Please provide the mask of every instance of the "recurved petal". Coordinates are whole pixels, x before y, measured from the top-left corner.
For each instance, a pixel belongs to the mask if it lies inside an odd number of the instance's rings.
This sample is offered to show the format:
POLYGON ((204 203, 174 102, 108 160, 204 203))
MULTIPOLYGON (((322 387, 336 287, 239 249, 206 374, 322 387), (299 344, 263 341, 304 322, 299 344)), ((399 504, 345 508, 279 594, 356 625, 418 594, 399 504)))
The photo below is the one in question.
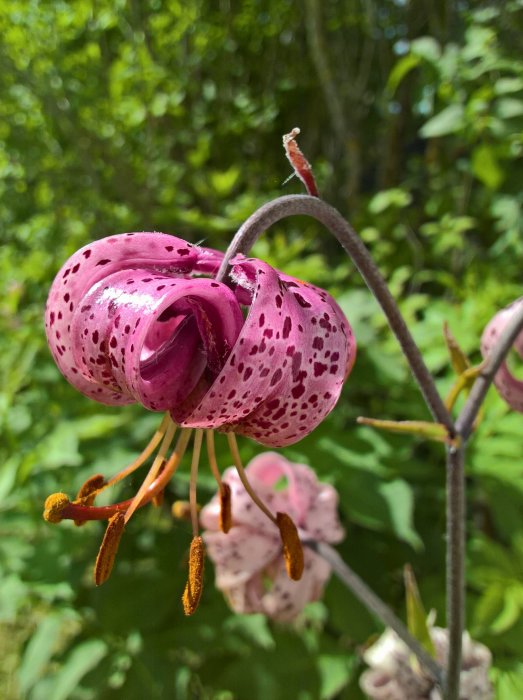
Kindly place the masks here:
POLYGON ((245 583, 250 578, 258 571, 263 569, 281 553, 281 545, 278 536, 272 537, 266 533, 257 533, 242 526, 232 527, 228 533, 206 531, 203 535, 208 554, 214 563, 216 574, 216 586, 221 589, 225 589, 245 583))
MULTIPOLYGON (((506 360, 501 365, 494 379, 494 383, 499 393, 506 402, 515 410, 519 412, 523 412, 523 382, 515 377, 509 369, 506 360)), ((496 343, 515 312, 520 308, 523 303, 523 297, 522 297, 495 315, 486 327, 482 335, 481 342, 481 351, 484 358, 488 357, 492 348, 496 343)), ((523 360, 523 333, 520 333, 515 342, 513 348, 523 360)))
MULTIPOLYGON (((104 376, 103 381, 94 381, 87 370, 97 365, 110 372, 107 362, 111 362, 109 349, 86 357, 86 364, 82 363, 78 367, 78 338, 71 335, 77 314, 83 314, 88 324, 82 331, 86 336, 96 333, 101 314, 111 314, 115 324, 120 298, 107 298, 107 307, 104 311, 90 307, 90 302, 85 299, 94 286, 99 292, 105 285, 102 281, 121 271, 128 271, 128 279, 136 279, 140 274, 142 279, 155 278, 158 287, 166 277, 170 283, 174 279, 186 277, 195 271, 216 270, 222 255, 216 251, 198 248, 176 237, 158 233, 130 233, 110 237, 93 242, 76 252, 65 264, 56 276, 49 294, 46 311, 46 331, 51 351, 60 370, 72 385, 86 395, 103 403, 114 404, 130 403, 134 399, 120 384, 108 376, 104 376)), ((104 341, 100 337, 97 344, 104 341)))
POLYGON ((339 396, 344 381, 354 362, 356 346, 350 326, 335 301, 325 291, 282 275, 268 265, 258 260, 246 260, 234 265, 233 277, 237 285, 251 296, 251 305, 241 332, 221 372, 200 402, 184 417, 182 424, 188 427, 227 427, 269 446, 281 446, 294 443, 313 430, 333 408, 339 396))
POLYGON ((335 488, 329 484, 319 483, 319 488, 313 501, 306 514, 303 529, 316 540, 331 543, 337 543, 343 540, 345 536, 345 531, 340 523, 338 513, 338 494, 335 488))
POLYGON ((329 565, 307 549, 305 553, 305 569, 303 575, 299 581, 291 581, 287 575, 284 562, 280 558, 273 562, 266 572, 261 571, 245 583, 243 595, 240 595, 238 590, 232 592, 229 601, 241 600, 244 607, 244 612, 260 612, 275 620, 286 622, 295 618, 307 604, 319 598, 330 575, 330 569, 329 565))

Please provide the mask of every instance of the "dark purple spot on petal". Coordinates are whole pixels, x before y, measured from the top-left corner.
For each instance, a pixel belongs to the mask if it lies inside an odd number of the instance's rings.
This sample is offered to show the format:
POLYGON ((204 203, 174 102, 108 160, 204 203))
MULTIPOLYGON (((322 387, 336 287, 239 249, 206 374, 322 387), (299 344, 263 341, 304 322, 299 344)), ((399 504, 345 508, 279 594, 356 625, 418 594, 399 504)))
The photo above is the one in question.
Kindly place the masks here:
POLYGON ((319 362, 315 362, 314 365, 314 375, 315 377, 319 377, 323 375, 328 368, 328 366, 324 364, 319 362))
POLYGON ((294 295, 299 305, 303 308, 311 308, 312 305, 299 294, 295 292, 294 295))

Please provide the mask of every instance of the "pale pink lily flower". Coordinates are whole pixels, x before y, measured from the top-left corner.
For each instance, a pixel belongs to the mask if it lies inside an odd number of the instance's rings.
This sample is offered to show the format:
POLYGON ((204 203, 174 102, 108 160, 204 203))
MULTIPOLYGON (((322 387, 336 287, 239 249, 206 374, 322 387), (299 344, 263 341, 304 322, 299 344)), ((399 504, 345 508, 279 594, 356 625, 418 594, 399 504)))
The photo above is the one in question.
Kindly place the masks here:
MULTIPOLYGON (((432 679, 426 675, 408 648, 391 629, 387 629, 375 643, 363 653, 363 658, 370 668, 363 673, 360 679, 360 686, 371 700, 442 700, 442 695, 432 679)), ((462 668, 460 676, 460 700, 492 700, 493 692, 488 673, 491 663, 491 654, 487 647, 471 639, 468 633, 463 633, 463 649, 462 668)), ((429 630, 436 652, 436 659, 441 665, 445 664, 448 651, 448 631, 443 628, 430 626, 429 630)))
MULTIPOLYGON (((305 565, 302 579, 294 582, 287 577, 278 528, 258 510, 245 490, 235 469, 229 468, 222 479, 231 486, 233 528, 226 534, 220 531, 220 503, 218 494, 202 509, 200 521, 205 530, 203 535, 209 557, 214 561, 216 576, 216 585, 225 595, 232 609, 239 613, 261 613, 279 621, 290 621, 300 613, 306 604, 319 598, 331 572, 330 566, 321 558, 305 547, 304 554, 305 565)), ((295 522, 302 539, 313 538, 320 542, 336 543, 343 539, 344 531, 339 522, 337 511, 338 495, 333 486, 319 482, 313 470, 304 465, 292 463, 277 453, 265 452, 254 458, 246 468, 249 479, 257 494, 273 512, 287 512, 295 522)))

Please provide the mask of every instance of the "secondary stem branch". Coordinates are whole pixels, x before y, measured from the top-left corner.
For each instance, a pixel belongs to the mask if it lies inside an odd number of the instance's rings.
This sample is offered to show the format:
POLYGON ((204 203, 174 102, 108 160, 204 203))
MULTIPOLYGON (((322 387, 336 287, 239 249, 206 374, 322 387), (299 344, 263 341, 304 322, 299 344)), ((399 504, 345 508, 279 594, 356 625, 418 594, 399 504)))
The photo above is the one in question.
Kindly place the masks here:
POLYGON ((341 558, 337 551, 329 545, 312 540, 305 540, 304 544, 328 562, 337 576, 366 607, 370 611, 376 615, 382 622, 396 633, 415 655, 420 663, 441 687, 443 683, 443 672, 440 666, 410 633, 406 627, 394 613, 341 558))
POLYGON ((481 373, 476 380, 469 395, 468 399, 458 417, 456 423, 456 428, 464 441, 469 438, 473 425, 484 399, 497 371, 506 357, 519 333, 523 331, 523 305, 521 305, 505 328, 498 341, 493 348, 481 373))

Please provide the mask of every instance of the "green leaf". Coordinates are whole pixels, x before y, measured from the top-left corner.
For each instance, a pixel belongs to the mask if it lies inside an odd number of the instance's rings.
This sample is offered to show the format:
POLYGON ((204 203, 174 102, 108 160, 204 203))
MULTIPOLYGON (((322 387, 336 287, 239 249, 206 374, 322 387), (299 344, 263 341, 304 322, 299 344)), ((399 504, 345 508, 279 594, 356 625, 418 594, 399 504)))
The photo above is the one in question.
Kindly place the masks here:
POLYGON ((427 615, 422 602, 414 574, 411 567, 407 565, 404 571, 404 576, 406 591, 406 601, 408 629, 433 658, 436 658, 436 650, 430 634, 427 622, 427 615))
POLYGON ((497 115, 502 119, 509 119, 522 116, 523 114, 523 100, 508 98, 498 99, 495 106, 497 115))
POLYGON ((66 658, 63 665, 54 678, 48 697, 54 700, 67 700, 72 692, 76 689, 83 677, 90 671, 97 666, 100 661, 104 658, 108 650, 106 643, 98 639, 92 639, 76 645, 66 658))
POLYGON ((380 213, 391 207, 404 208, 410 205, 412 201, 412 195, 408 192, 399 188, 393 188, 379 192, 370 200, 368 207, 370 212, 374 214, 380 213))
POLYGON ((431 63, 436 63, 441 58, 441 48, 437 40, 432 37, 427 36, 418 38, 412 41, 411 46, 411 52, 431 63))
POLYGON ((388 503, 392 527, 394 532, 398 538, 410 544, 414 549, 420 551, 423 547, 423 543, 415 529, 413 523, 414 501, 412 489, 404 480, 399 479, 380 484, 379 491, 388 503))
POLYGON ((386 87, 386 90, 393 94, 405 76, 420 64, 421 60, 421 57, 411 53, 398 60, 394 66, 389 75, 386 87))
POLYGON ((504 173, 500 166, 494 150, 492 147, 486 144, 483 144, 474 149, 472 156, 472 170, 476 177, 492 190, 497 190, 501 184, 504 178, 504 173))
POLYGON ((521 78, 509 77, 511 78, 506 77, 504 78, 499 78, 495 81, 494 86, 494 90, 497 95, 507 94, 522 91, 523 89, 523 79, 521 78))
POLYGON ((354 659, 346 655, 321 654, 318 658, 318 664, 321 681, 320 696, 321 700, 330 700, 336 697, 346 686, 349 682, 353 673, 355 664, 354 659))
POLYGON ((443 136, 460 131, 464 126, 464 107, 460 104, 452 104, 444 109, 424 124, 419 133, 424 138, 434 138, 443 136))
POLYGON ((211 185, 213 189, 219 196, 224 197, 229 196, 240 176, 240 169, 234 166, 224 171, 215 171, 211 172, 210 177, 211 185))
POLYGON ((66 616, 60 613, 55 613, 44 618, 38 625, 34 634, 30 640, 25 650, 22 660, 18 675, 18 679, 22 695, 25 695, 35 683, 42 675, 55 650, 56 644, 60 636, 66 616))
POLYGON ((268 619, 263 615, 258 614, 254 615, 237 615, 231 618, 225 623, 224 628, 228 633, 236 634, 240 634, 260 648, 265 649, 271 649, 275 647, 275 641, 268 625, 268 619))

